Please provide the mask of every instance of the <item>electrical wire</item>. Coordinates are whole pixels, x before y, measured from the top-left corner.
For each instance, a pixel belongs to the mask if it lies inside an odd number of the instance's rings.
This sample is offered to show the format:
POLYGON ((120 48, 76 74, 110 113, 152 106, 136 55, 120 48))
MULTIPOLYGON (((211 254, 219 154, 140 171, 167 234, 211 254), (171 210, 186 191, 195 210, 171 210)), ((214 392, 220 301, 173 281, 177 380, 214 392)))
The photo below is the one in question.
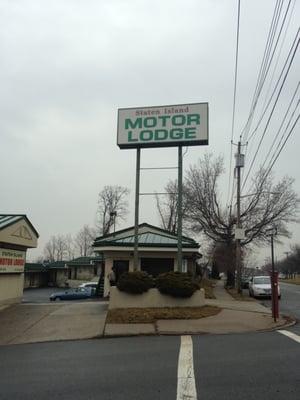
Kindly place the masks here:
MULTIPOLYGON (((271 96, 268 102, 268 97, 273 83, 275 72, 277 68, 282 50, 293 13, 296 1, 296 0, 293 1, 292 7, 290 10, 291 0, 289 0, 288 4, 285 10, 284 14, 276 41, 270 60, 267 61, 267 53, 271 51, 272 46, 271 37, 274 39, 282 8, 283 3, 277 2, 274 11, 264 55, 261 65, 259 76, 257 82, 255 93, 256 93, 256 100, 254 95, 248 119, 246 124, 242 132, 243 139, 246 143, 245 158, 246 160, 248 149, 251 153, 253 141, 249 150, 248 146, 248 142, 247 140, 251 125, 254 117, 255 109, 258 103, 259 97, 261 93, 272 64, 273 59, 276 52, 289 11, 290 12, 281 44, 276 61, 265 97, 265 100, 262 108, 264 110, 260 117, 255 129, 250 136, 255 136, 258 128, 269 106, 278 86, 283 70, 279 78, 271 96), (263 79, 259 85, 259 78, 264 68, 264 59, 266 68, 263 79), (258 86, 260 87, 257 93, 258 86), (268 43, 269 45, 269 51, 268 48, 268 43)), ((244 170, 243 169, 241 179, 243 182, 244 174, 244 170)))
POLYGON ((286 144, 292 133, 295 127, 298 122, 300 117, 300 112, 294 122, 292 127, 289 132, 287 136, 278 153, 274 159, 267 172, 264 178, 264 181, 266 178, 269 174, 278 158, 286 144))
MULTIPOLYGON (((296 46, 293 52, 291 60, 289 62, 288 67, 283 80, 280 87, 270 114, 268 119, 264 130, 256 150, 255 154, 253 158, 247 174, 242 186, 242 190, 243 189, 246 183, 257 156, 258 153, 268 128, 275 109, 279 98, 286 81, 288 75, 294 59, 296 53, 299 45, 299 38, 298 40, 296 46)), ((299 31, 300 30, 298 30, 297 35, 299 31)))
MULTIPOLYGON (((295 98, 297 93, 300 86, 300 82, 298 82, 298 84, 290 102, 288 107, 281 124, 276 134, 263 163, 261 167, 262 169, 266 163, 268 158, 271 153, 277 139, 286 120, 288 114, 291 108, 293 102, 295 98)), ((286 129, 287 129, 295 113, 300 101, 300 99, 298 99, 298 101, 292 114, 289 122, 286 129)), ((279 141, 279 145, 281 143, 282 139, 279 141)), ((278 146, 275 151, 276 152, 278 146)), ((283 133, 282 138, 284 135, 283 133)))
POLYGON ((255 109, 258 101, 259 96, 263 87, 266 77, 265 72, 266 66, 268 62, 268 57, 272 47, 274 38, 275 31, 276 31, 280 14, 282 7, 282 1, 277 0, 274 10, 272 19, 264 52, 258 76, 256 85, 253 96, 249 114, 246 124, 242 131, 242 137, 244 141, 244 135, 246 130, 250 129, 251 124, 254 114, 255 109))
MULTIPOLYGON (((291 53, 292 55, 293 48, 296 42, 299 35, 300 29, 298 29, 298 30, 293 41, 292 46, 291 46, 280 74, 278 78, 272 93, 265 107, 257 124, 255 128, 252 132, 248 140, 249 141, 255 136, 259 126, 265 115, 267 110, 269 107, 273 98, 274 94, 275 94, 278 87, 281 79, 283 75, 285 69, 288 64, 291 53)), ((299 43, 299 38, 298 41, 299 43)))
POLYGON ((298 99, 298 101, 290 118, 283 134, 282 135, 272 156, 267 167, 267 171, 272 163, 272 161, 275 157, 276 159, 276 153, 279 148, 288 129, 294 116, 297 109, 300 103, 300 99, 298 99))
POLYGON ((229 193, 231 185, 231 177, 232 173, 231 172, 232 168, 233 144, 234 129, 235 121, 236 99, 237 78, 238 72, 238 63, 239 47, 239 43, 240 21, 240 0, 238 0, 237 26, 236 37, 236 42, 235 63, 234 81, 233 102, 232 119, 231 130, 231 134, 230 155, 229 180, 227 195, 226 205, 228 205, 229 193))

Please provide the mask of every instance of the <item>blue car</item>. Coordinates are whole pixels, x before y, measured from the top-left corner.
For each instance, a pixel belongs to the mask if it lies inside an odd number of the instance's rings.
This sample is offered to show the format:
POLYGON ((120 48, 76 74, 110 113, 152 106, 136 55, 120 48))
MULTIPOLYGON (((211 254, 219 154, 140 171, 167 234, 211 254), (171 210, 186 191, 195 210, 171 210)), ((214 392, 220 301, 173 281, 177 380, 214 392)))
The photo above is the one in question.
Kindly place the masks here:
POLYGON ((50 301, 56 301, 57 299, 62 300, 70 300, 83 299, 90 298, 92 295, 92 290, 89 288, 76 288, 74 289, 68 289, 64 291, 52 293, 50 296, 50 301))

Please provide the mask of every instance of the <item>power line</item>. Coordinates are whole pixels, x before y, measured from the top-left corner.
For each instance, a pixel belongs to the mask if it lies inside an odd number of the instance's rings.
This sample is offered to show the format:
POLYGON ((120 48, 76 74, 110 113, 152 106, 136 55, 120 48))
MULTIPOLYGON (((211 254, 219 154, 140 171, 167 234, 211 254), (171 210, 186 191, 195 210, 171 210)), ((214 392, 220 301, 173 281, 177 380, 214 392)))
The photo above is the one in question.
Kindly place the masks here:
MULTIPOLYGON (((299 33, 299 29, 298 29, 285 61, 281 71, 274 88, 272 93, 266 105, 266 103, 265 103, 263 112, 262 113, 259 119, 255 128, 252 132, 248 140, 249 142, 255 136, 262 121, 269 107, 279 85, 282 77, 287 66, 291 55, 299 33)), ((253 142, 252 142, 249 150, 251 154, 251 151, 253 146, 253 142)))
MULTIPOLYGON (((282 82, 276 98, 270 114, 268 119, 264 130, 259 143, 253 159, 252 160, 251 164, 246 177, 243 183, 242 189, 243 188, 244 188, 250 173, 255 161, 259 150, 261 146, 262 142, 264 138, 271 119, 273 115, 275 109, 279 98, 285 83, 292 64, 299 44, 299 38, 296 45, 296 46, 293 52, 292 57, 289 63, 288 68, 285 74, 284 78, 282 82)), ((298 29, 297 36, 299 31, 298 29)))
MULTIPOLYGON (((284 14, 274 48, 273 43, 277 29, 283 4, 277 1, 274 11, 263 58, 252 103, 249 116, 246 124, 242 132, 244 141, 246 141, 249 133, 251 124, 253 120, 256 107, 261 93, 272 64, 273 59, 277 49, 281 36, 290 8, 292 0, 289 0, 288 4, 285 10, 284 14), (269 55, 273 46, 272 53, 270 59, 266 58, 268 53, 269 55)), ((286 26, 284 34, 273 71, 265 98, 263 108, 263 112, 256 127, 249 140, 254 136, 269 106, 278 86, 281 76, 284 70, 281 72, 269 101, 267 102, 268 97, 274 77, 275 72, 278 64, 289 26, 295 5, 296 0, 294 0, 286 26)), ((248 150, 251 151, 252 144, 249 149, 246 146, 245 155, 246 159, 248 150)), ((242 181, 244 174, 244 170, 242 173, 242 181)))
MULTIPOLYGON (((270 79, 269 85, 265 96, 265 100, 263 106, 263 108, 264 110, 267 103, 267 100, 270 92, 274 77, 280 58, 282 51, 284 43, 285 43, 286 37, 291 20, 296 2, 296 0, 294 0, 293 3, 289 17, 288 21, 286 25, 285 31, 283 37, 277 57, 275 65, 273 69, 272 75, 270 79)), ((287 15, 290 3, 289 4, 287 9, 284 20, 285 19, 287 15)))
POLYGON ((277 155, 273 161, 271 165, 264 178, 264 181, 268 175, 273 167, 278 158, 282 151, 284 147, 291 135, 295 127, 298 122, 300 117, 300 113, 299 113, 293 125, 279 151, 277 155))
MULTIPOLYGON (((262 168, 263 168, 272 150, 279 135, 284 124, 291 107, 297 93, 300 86, 300 82, 298 82, 298 84, 290 102, 288 107, 281 124, 274 139, 266 156, 265 159, 264 163, 262 164, 262 168)), ((285 131, 282 135, 281 139, 280 139, 279 144, 279 146, 281 142, 284 135, 284 134, 288 128, 289 125, 292 119, 299 104, 300 100, 298 98, 298 101, 292 114, 288 123, 285 131)), ((278 147, 277 146, 274 153, 275 153, 278 147)), ((271 160, 273 157, 272 155, 271 160)))
MULTIPOLYGON (((275 150, 274 151, 266 168, 263 177, 261 185, 264 182, 270 171, 269 170, 271 164, 276 155, 277 150, 278 150, 293 119, 296 111, 300 103, 300 98, 299 98, 296 104, 283 133, 282 134, 280 139, 275 150)), ((270 148, 266 156, 263 164, 261 167, 262 170, 272 150, 277 139, 286 120, 288 114, 290 110, 298 90, 300 86, 300 82, 298 82, 298 84, 290 102, 286 112, 281 123, 276 135, 270 148)), ((252 189, 255 186, 254 181, 249 189, 249 193, 251 193, 252 189)))
POLYGON ((267 104, 266 105, 257 124, 255 128, 252 132, 248 140, 249 141, 254 137, 263 118, 264 117, 267 110, 279 85, 281 79, 283 75, 285 69, 288 64, 291 53, 292 55, 293 48, 297 40, 297 38, 299 34, 300 29, 298 29, 291 47, 287 56, 284 64, 280 74, 278 78, 272 93, 267 104))
POLYGON ((231 133, 230 156, 229 178, 229 179, 227 195, 227 199, 226 203, 228 204, 229 193, 231 184, 231 178, 232 172, 231 174, 232 166, 232 156, 233 142, 234 128, 235 120, 236 98, 237 77, 238 67, 239 41, 240 19, 240 0, 238 0, 238 10, 237 21, 236 42, 235 63, 234 84, 233 102, 232 119, 231 133))
POLYGON ((274 11, 272 19, 264 52, 259 72, 255 89, 253 96, 249 114, 246 124, 242 131, 242 137, 247 130, 249 131, 254 114, 255 109, 262 89, 266 78, 265 70, 268 63, 268 58, 273 44, 275 31, 276 32, 280 14, 282 7, 282 1, 277 0, 274 11))
POLYGON ((279 148, 286 133, 289 127, 297 109, 299 105, 300 101, 300 99, 298 99, 298 101, 290 118, 285 129, 285 130, 281 136, 281 137, 273 154, 269 162, 267 169, 268 171, 269 166, 272 162, 275 156, 276 158, 276 153, 279 148))

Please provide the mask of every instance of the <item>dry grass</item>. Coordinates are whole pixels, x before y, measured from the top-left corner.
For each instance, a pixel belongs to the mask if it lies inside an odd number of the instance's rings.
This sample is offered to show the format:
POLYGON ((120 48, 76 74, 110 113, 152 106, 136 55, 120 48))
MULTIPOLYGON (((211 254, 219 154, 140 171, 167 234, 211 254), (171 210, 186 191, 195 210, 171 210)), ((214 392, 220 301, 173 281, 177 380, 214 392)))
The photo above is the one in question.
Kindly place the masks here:
POLYGON ((198 319, 207 317, 212 316, 218 314, 221 310, 220 308, 212 306, 204 306, 202 307, 188 307, 166 308, 135 308, 119 309, 109 310, 106 319, 106 323, 113 323, 117 324, 128 323, 153 323, 157 320, 162 319, 198 319))
POLYGON ((293 284, 300 285, 300 277, 295 277, 297 278, 289 279, 281 279, 279 280, 283 283, 289 283, 293 284))
POLYGON ((205 298, 210 299, 214 299, 216 298, 213 292, 213 289, 215 285, 215 281, 214 280, 210 280, 206 278, 203 278, 200 283, 200 288, 203 288, 205 291, 205 298))
POLYGON ((226 288, 227 292, 236 300, 241 301, 255 301, 255 300, 247 295, 239 294, 235 288, 226 288))

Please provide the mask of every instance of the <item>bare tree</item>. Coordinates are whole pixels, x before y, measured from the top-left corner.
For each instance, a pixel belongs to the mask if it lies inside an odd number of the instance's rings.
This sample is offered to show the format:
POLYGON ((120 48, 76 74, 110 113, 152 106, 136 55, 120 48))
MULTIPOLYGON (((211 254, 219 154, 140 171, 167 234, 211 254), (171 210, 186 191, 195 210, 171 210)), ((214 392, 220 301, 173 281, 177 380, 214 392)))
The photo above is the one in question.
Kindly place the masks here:
MULTIPOLYGON (((223 206, 218 189, 218 181, 224 171, 222 158, 213 159, 211 155, 206 155, 197 165, 191 166, 188 172, 185 184, 188 206, 186 212, 186 216, 193 231, 199 233, 203 233, 214 241, 226 243, 230 246, 234 238, 234 230, 236 222, 236 217, 223 206)), ((290 177, 285 177, 277 183, 274 183, 274 178, 271 174, 266 178, 265 171, 260 170, 253 180, 254 184, 253 193, 248 197, 244 197, 241 208, 241 225, 245 229, 246 239, 241 241, 242 246, 252 243, 259 245, 266 243, 269 240, 266 231, 276 225, 278 229, 279 236, 287 235, 288 231, 287 227, 288 223, 297 220, 298 211, 300 199, 293 189, 293 181, 290 177)))
POLYGON ((75 246, 73 238, 71 234, 67 234, 65 237, 66 246, 66 250, 67 258, 68 260, 72 260, 74 258, 75 254, 75 246))
MULTIPOLYGON (((162 228, 174 233, 178 232, 177 231, 178 219, 178 209, 177 211, 178 203, 178 185, 177 180, 172 181, 170 180, 167 184, 164 189, 166 194, 162 197, 163 196, 156 195, 156 204, 160 219, 160 224, 162 228)), ((182 208, 183 218, 185 218, 186 210, 188 206, 185 195, 186 191, 183 184, 183 195, 182 208)))
POLYGON ((278 270, 285 274, 286 277, 291 278, 295 278, 299 273, 300 275, 300 245, 295 245, 291 247, 291 250, 288 255, 277 263, 276 266, 278 270))
POLYGON ((52 262, 56 261, 57 251, 56 238, 55 236, 51 236, 51 237, 47 243, 45 244, 44 251, 44 255, 46 260, 52 262))
POLYGON ((51 261, 49 262, 60 261, 64 260, 69 257, 68 256, 68 241, 67 236, 61 235, 55 235, 50 238, 50 239, 46 244, 44 248, 44 251, 45 259, 51 261))
MULTIPOLYGON (((210 155, 206 155, 195 165, 191 166, 187 173, 187 177, 185 181, 185 195, 188 206, 186 210, 186 218, 192 231, 197 234, 201 233, 213 240, 216 246, 216 259, 223 263, 227 271, 227 284, 231 287, 234 283, 235 255, 234 250, 235 246, 234 235, 236 224, 236 217, 232 211, 225 208, 218 187, 218 183, 224 171, 222 157, 214 158, 210 155)), ((265 171, 260 170, 254 178, 252 192, 250 196, 242 198, 241 211, 241 225, 245 230, 246 238, 241 241, 242 249, 249 244, 264 245, 269 239, 265 231, 277 225, 279 237, 288 235, 288 223, 296 220, 299 206, 299 198, 293 189, 293 180, 287 176, 276 184, 272 175, 266 176, 265 171)))
POLYGON ((96 229, 93 228, 88 226, 89 225, 84 225, 80 231, 76 234, 74 242, 75 242, 75 248, 77 253, 81 256, 90 256, 93 252, 92 244, 96 236, 96 229))
POLYGON ((119 186, 105 186, 99 194, 98 201, 98 227, 101 234, 105 235, 109 233, 111 228, 115 225, 117 225, 120 220, 124 220, 128 212, 128 204, 127 197, 129 194, 129 189, 125 187, 119 186))
POLYGON ((169 181, 165 187, 166 196, 165 194, 163 198, 156 195, 156 202, 162 228, 174 233, 177 231, 177 212, 178 196, 177 194, 178 190, 178 186, 176 181, 169 181))
POLYGON ((261 169, 257 174, 253 180, 253 196, 245 197, 244 205, 242 209, 241 218, 242 225, 245 230, 246 238, 242 243, 243 246, 253 242, 258 245, 269 242, 269 237, 266 231, 276 225, 279 236, 289 236, 288 225, 291 222, 297 222, 299 203, 299 198, 293 189, 294 180, 286 176, 277 183, 274 183, 274 176, 271 174, 266 177, 266 171, 261 169))
POLYGON ((67 258, 67 252, 68 254, 67 247, 67 243, 66 236, 62 235, 58 235, 56 236, 57 252, 57 258, 56 256, 57 261, 61 261, 67 258))

